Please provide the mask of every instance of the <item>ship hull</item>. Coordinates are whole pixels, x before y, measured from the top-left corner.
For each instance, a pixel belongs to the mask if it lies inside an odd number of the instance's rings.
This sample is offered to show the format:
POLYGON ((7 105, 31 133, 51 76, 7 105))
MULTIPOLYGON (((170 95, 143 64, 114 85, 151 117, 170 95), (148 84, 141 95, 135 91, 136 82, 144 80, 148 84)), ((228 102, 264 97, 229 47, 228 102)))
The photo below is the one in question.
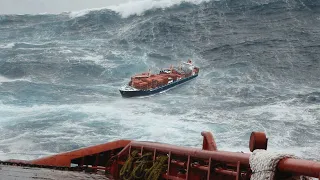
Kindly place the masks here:
POLYGON ((312 179, 307 177, 320 178, 320 162, 294 158, 290 154, 273 152, 266 151, 268 138, 264 132, 252 132, 250 136, 249 149, 252 153, 236 152, 229 152, 217 149, 217 145, 214 136, 209 132, 204 131, 200 133, 203 137, 202 148, 190 147, 183 147, 175 145, 144 141, 128 140, 119 140, 96 145, 75 150, 28 161, 22 160, 18 160, 0 161, 1 179, 29 179, 33 179, 36 173, 38 179, 110 179, 117 180, 126 178, 135 179, 136 172, 141 174, 141 179, 173 179, 182 179, 203 180, 201 179, 230 180, 238 179, 247 180, 262 177, 271 177, 271 179, 312 179), (137 165, 135 167, 124 166, 129 163, 137 165), (148 170, 148 175, 141 173, 148 170))
POLYGON ((197 77, 198 75, 199 74, 195 74, 195 75, 175 81, 171 83, 164 86, 159 87, 154 89, 146 90, 139 90, 133 91, 119 90, 122 96, 123 97, 127 98, 141 96, 147 96, 162 92, 169 89, 181 84, 182 84, 191 80, 197 77))

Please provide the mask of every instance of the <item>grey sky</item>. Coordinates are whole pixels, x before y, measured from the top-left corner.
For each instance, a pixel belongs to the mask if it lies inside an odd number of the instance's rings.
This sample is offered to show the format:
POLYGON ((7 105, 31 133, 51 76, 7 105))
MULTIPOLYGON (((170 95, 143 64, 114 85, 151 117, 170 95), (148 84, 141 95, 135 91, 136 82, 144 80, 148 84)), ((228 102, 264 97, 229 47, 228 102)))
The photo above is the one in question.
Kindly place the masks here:
POLYGON ((131 0, 0 0, 0 14, 25 14, 50 13, 60 13, 66 11, 76 11, 85 9, 96 8, 107 7, 105 6, 115 5, 130 1, 131 0))

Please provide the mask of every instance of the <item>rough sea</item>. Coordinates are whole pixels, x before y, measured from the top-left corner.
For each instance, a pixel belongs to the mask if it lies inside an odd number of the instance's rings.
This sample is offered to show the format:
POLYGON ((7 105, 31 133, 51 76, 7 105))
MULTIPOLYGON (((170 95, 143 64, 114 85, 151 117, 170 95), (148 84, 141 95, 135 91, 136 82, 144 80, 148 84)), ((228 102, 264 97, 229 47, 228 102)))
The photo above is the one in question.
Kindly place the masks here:
POLYGON ((320 160, 320 0, 213 0, 161 1, 143 0, 105 8, 55 14, 40 14, 0 15, 0 159, 5 160, 13 158, 28 160, 88 146, 120 139, 128 139, 146 141, 154 141, 184 146, 201 148, 202 142, 201 130, 213 132, 219 150, 249 152, 249 138, 252 131, 264 131, 269 139, 268 151, 292 153, 302 158, 320 160), (190 58, 201 70, 197 78, 185 84, 154 96, 139 98, 122 98, 118 89, 129 81, 131 76, 136 73, 145 72, 150 68, 153 73, 157 73, 161 68, 177 64, 190 58))

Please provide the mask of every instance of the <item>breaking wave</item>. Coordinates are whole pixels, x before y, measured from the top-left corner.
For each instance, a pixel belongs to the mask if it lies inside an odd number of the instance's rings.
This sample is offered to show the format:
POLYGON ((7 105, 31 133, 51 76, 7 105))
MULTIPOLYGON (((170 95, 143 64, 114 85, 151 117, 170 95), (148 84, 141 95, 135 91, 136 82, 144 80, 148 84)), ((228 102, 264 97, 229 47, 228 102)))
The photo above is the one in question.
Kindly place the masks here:
POLYGON ((138 140, 149 140, 188 146, 200 147, 201 141, 200 131, 205 130, 212 131, 217 141, 218 149, 245 151, 251 131, 265 131, 269 139, 268 149, 278 151, 284 149, 310 159, 320 159, 319 145, 320 131, 319 97, 320 57, 319 51, 320 33, 320 2, 308 0, 245 0, 241 1, 227 0, 214 1, 204 0, 171 1, 167 0, 154 1, 142 0, 110 7, 57 14, 19 15, 0 15, 0 131, 0 158, 28 159, 122 138, 132 138, 138 140), (119 87, 128 82, 131 75, 151 69, 154 73, 167 66, 173 65, 190 58, 200 67, 200 75, 195 80, 161 94, 144 98, 122 99, 118 91, 119 87))

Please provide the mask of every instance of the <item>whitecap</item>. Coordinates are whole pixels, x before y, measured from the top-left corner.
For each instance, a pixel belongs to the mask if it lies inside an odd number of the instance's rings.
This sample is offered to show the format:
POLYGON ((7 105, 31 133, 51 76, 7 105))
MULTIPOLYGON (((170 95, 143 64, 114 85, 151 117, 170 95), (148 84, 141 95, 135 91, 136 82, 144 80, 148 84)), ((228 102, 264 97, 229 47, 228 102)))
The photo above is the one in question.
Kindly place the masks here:
POLYGON ((137 1, 131 1, 117 5, 114 5, 106 7, 100 8, 86 9, 79 11, 74 11, 70 13, 70 17, 72 18, 84 16, 92 11, 98 11, 106 9, 109 9, 114 11, 120 13, 123 18, 126 18, 132 15, 142 15, 145 11, 158 8, 163 9, 168 8, 172 6, 181 4, 182 2, 186 2, 195 4, 199 4, 203 2, 207 2, 210 0, 141 0, 137 1))

